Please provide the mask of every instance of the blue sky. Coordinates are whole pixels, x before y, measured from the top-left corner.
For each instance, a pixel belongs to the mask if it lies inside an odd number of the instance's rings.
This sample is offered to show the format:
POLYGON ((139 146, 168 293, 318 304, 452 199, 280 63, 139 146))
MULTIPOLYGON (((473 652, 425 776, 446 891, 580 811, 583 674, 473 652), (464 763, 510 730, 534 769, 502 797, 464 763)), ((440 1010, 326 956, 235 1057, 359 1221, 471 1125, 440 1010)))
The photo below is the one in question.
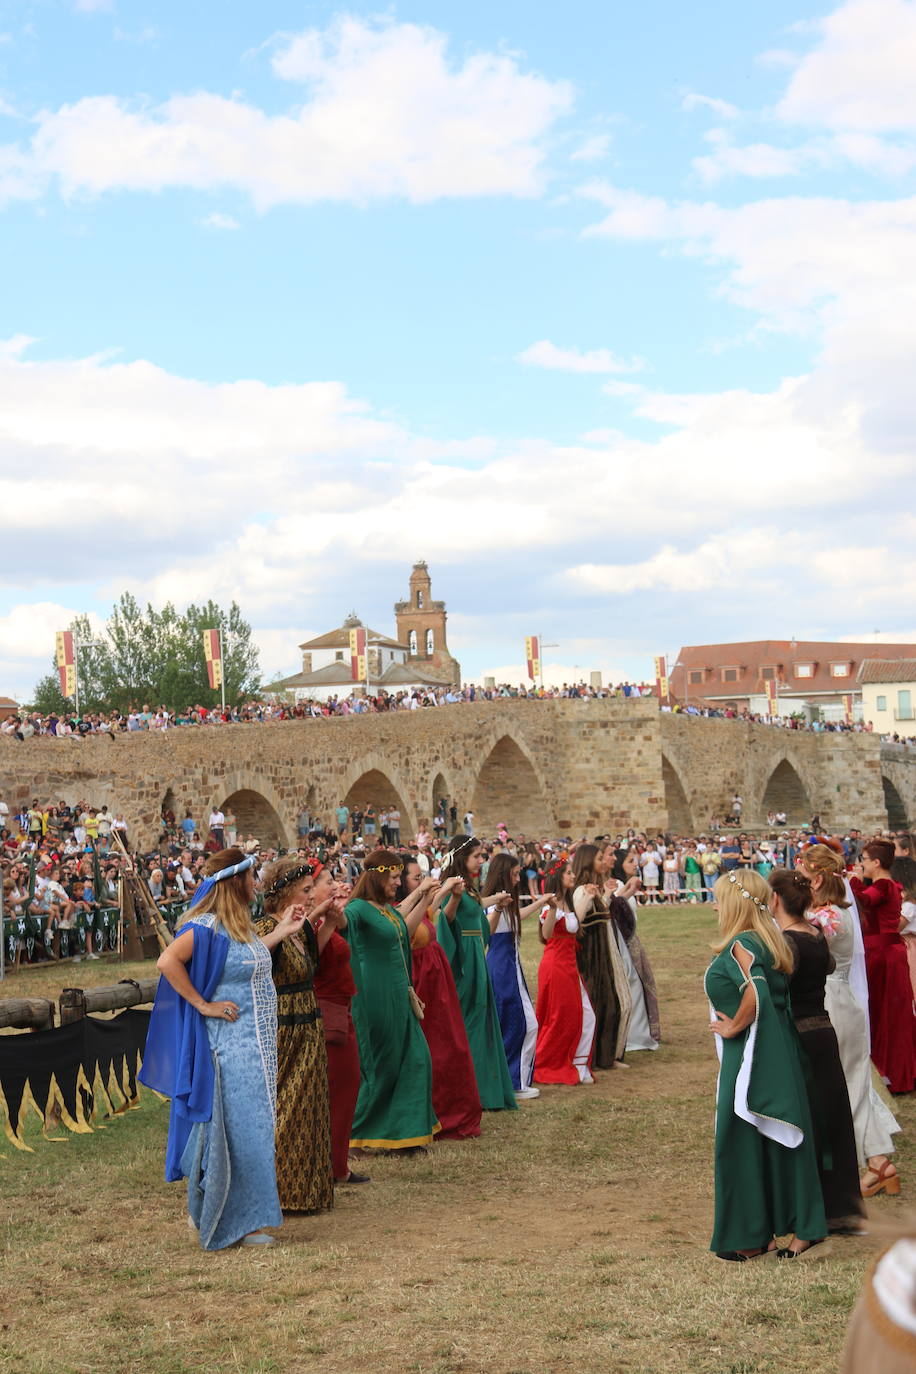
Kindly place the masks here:
POLYGON ((23 697, 46 667, 55 629, 80 610, 103 616, 124 587, 152 601, 235 597, 254 626, 267 672, 296 670, 298 642, 339 622, 352 607, 385 630, 414 558, 425 557, 450 611, 452 648, 472 678, 493 671, 520 677, 524 635, 540 631, 556 642, 555 671, 647 675, 652 655, 691 642, 779 635, 914 637, 912 533, 916 94, 916 6, 909 0, 743 6, 593 2, 366 6, 46 0, 0 11, 0 207, 4 243, 0 325, 0 693, 23 697))

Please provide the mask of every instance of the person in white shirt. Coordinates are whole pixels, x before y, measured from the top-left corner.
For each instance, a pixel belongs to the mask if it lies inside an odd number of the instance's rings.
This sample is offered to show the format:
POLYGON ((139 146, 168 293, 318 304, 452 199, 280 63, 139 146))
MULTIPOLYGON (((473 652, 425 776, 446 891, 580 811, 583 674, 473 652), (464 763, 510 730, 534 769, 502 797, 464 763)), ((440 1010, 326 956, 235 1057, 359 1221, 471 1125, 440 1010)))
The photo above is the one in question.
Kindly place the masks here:
POLYGON ((654 846, 649 846, 639 858, 639 864, 642 871, 643 885, 646 892, 646 899, 649 904, 657 904, 658 898, 660 855, 654 846))
POLYGON ((217 808, 214 808, 209 817, 209 830, 218 844, 221 850, 224 846, 224 833, 225 817, 223 812, 217 808))

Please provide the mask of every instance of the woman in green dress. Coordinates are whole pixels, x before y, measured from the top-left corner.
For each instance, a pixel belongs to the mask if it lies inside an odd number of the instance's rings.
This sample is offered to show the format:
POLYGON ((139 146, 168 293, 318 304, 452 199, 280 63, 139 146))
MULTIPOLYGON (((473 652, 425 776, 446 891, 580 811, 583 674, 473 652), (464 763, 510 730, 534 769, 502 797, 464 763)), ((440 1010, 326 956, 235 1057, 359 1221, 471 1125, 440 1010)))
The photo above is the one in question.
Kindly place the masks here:
MULTIPOLYGON (((451 964, 470 1046, 481 1104, 484 1110, 517 1110, 517 1103, 508 1065, 486 954, 493 928, 480 903, 478 886, 482 857, 482 844, 472 836, 456 836, 450 843, 441 868, 441 876, 446 879, 456 877, 460 880, 441 904, 437 928, 437 937, 451 964)), ((496 913, 493 924, 497 922, 505 893, 496 893, 487 899, 496 913)))
POLYGON ((412 989, 411 938, 425 911, 425 889, 419 888, 402 906, 406 916, 392 905, 400 880, 403 860, 390 850, 376 850, 369 854, 345 909, 347 924, 344 934, 351 948, 353 974, 358 991, 351 1007, 360 1053, 361 1077, 350 1146, 391 1151, 421 1149, 430 1144, 439 1127, 432 1105, 432 1067, 428 1046, 420 1024, 423 1009, 412 989))
POLYGON ((720 1057, 715 1138, 715 1218, 711 1249, 722 1259, 743 1261, 775 1255, 795 1260, 822 1242, 827 1232, 808 1098, 789 996, 788 975, 793 967, 793 952, 769 915, 769 885, 754 871, 733 871, 718 878, 714 889, 721 938, 704 980, 720 1057), (777 1250, 774 1236, 794 1235, 789 1246, 777 1250))

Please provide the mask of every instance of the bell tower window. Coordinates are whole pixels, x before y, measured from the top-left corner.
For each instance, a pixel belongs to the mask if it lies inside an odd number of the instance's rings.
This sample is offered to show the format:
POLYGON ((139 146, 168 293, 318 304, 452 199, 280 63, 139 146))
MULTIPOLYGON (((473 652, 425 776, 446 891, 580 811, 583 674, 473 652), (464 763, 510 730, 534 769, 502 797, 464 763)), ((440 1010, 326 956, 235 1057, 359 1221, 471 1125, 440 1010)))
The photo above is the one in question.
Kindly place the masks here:
POLYGON ((434 634, 432 629, 427 629, 425 638, 426 646, 426 654, 429 658, 433 655, 434 649, 434 634))
POLYGON ((409 632, 408 643, 409 651, 411 655, 417 655, 417 634, 416 630, 412 630, 409 632))

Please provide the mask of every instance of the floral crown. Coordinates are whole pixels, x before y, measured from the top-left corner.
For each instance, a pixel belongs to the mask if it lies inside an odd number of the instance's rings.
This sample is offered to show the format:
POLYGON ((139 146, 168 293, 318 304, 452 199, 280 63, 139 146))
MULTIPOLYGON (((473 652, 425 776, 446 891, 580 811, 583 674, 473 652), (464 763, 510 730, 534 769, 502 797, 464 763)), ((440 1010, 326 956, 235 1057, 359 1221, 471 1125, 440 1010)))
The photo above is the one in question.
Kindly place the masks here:
POLYGON ((447 851, 440 865, 440 874, 446 872, 451 866, 458 854, 468 847, 480 843, 473 836, 469 836, 464 842, 447 851))
POLYGON ((548 876, 554 876, 565 868, 569 862, 568 852, 564 851, 558 855, 557 860, 554 864, 548 867, 547 872, 548 876))
POLYGON ((731 872, 727 875, 730 884, 737 886, 740 895, 753 902, 758 909, 763 912, 768 912, 769 909, 766 903, 757 898, 741 884, 741 881, 735 872, 731 872))
POLYGON ((285 888, 307 877, 314 877, 322 870, 323 866, 317 859, 310 859, 283 872, 264 892, 263 896, 273 896, 285 888))

